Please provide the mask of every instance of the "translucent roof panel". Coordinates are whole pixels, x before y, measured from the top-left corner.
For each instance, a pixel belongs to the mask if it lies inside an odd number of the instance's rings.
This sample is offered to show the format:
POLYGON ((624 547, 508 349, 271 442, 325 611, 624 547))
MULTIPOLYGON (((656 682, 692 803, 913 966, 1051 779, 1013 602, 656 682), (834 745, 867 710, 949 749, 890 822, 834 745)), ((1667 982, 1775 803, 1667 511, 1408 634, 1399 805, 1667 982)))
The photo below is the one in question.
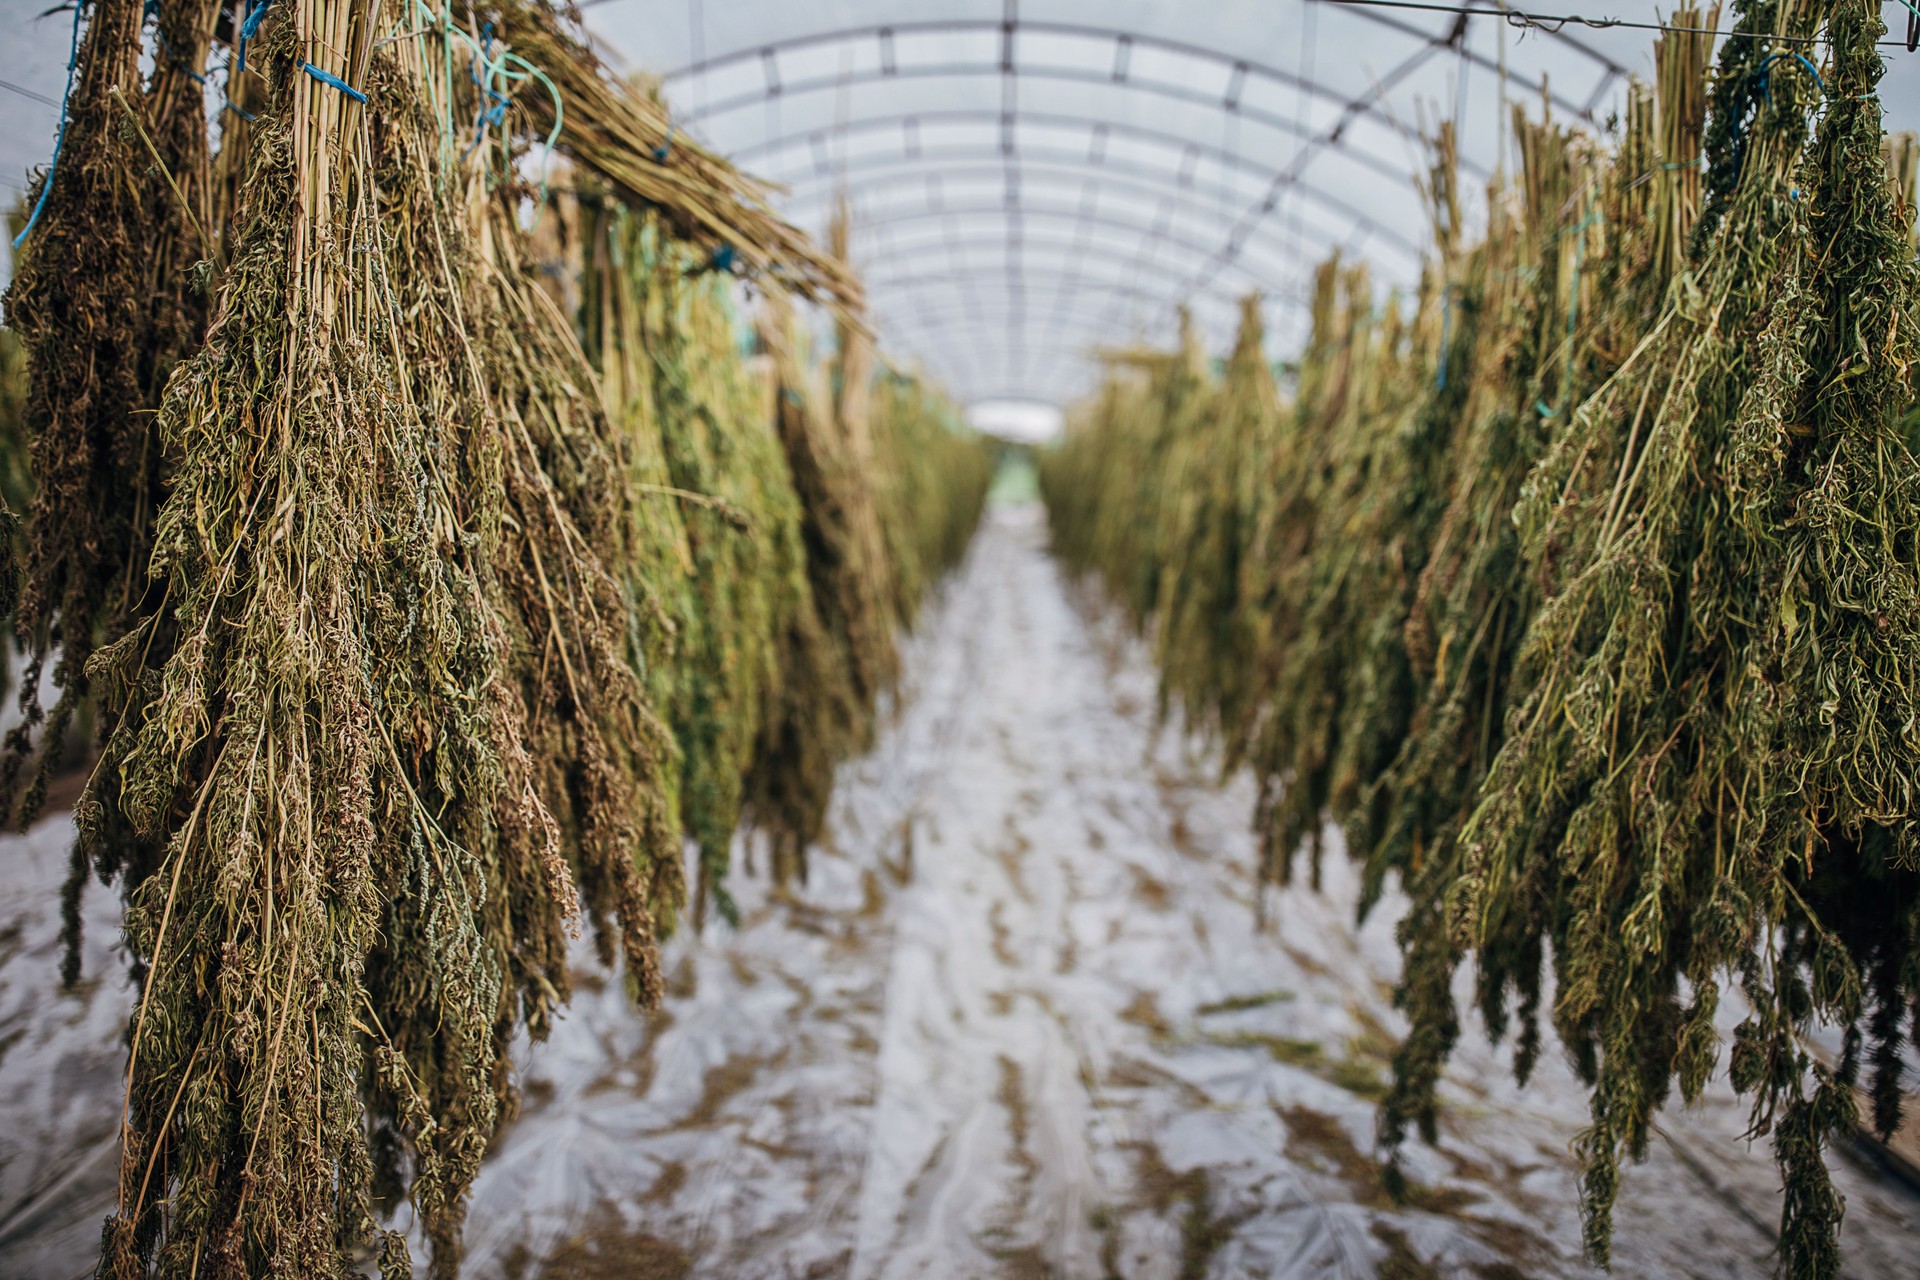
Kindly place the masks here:
MULTIPOLYGON (((1504 102, 1604 125, 1631 75, 1650 74, 1653 30, 1568 23, 1556 31, 1512 26, 1492 1, 1465 6, 1436 0, 808 0, 579 0, 587 24, 617 64, 664 73, 680 126, 785 188, 784 209, 800 224, 823 232, 838 190, 846 189, 856 214, 854 258, 865 269, 884 348, 900 363, 922 362, 963 398, 1070 399, 1089 385, 1091 347, 1171 337, 1177 304, 1190 304, 1216 352, 1228 344, 1242 293, 1262 291, 1274 355, 1293 352, 1303 336, 1305 283, 1314 265, 1336 249, 1368 260, 1383 291, 1414 285, 1430 230, 1413 181, 1427 161, 1421 138, 1446 116, 1457 122, 1469 202, 1499 165, 1504 102)), ((51 149, 72 23, 66 12, 34 19, 46 0, 22 6, 22 20, 0 54, 0 91, 10 127, 0 134, 0 184, 18 194, 51 149)), ((1883 91, 1890 129, 1920 129, 1920 58, 1889 45, 1883 91)), ((1597 9, 1539 2, 1532 11, 1655 24, 1672 11, 1649 0, 1601 0, 1597 9)), ((1906 0, 1886 0, 1883 11, 1894 36, 1905 34, 1906 0)))
MULTIPOLYGON (((1512 27, 1493 6, 1250 0, 1179 4, 1142 0, 828 0, 804 5, 746 0, 661 7, 634 0, 589 0, 588 24, 632 65, 669 70, 668 90, 687 129, 788 189, 787 212, 821 231, 842 188, 854 206, 854 257, 865 269, 883 344, 896 359, 922 362, 965 398, 1067 399, 1088 387, 1093 346, 1170 338, 1177 304, 1190 305, 1216 351, 1229 342, 1240 294, 1262 291, 1275 355, 1299 346, 1309 272, 1334 249, 1368 260, 1383 290, 1414 286, 1430 230, 1413 181, 1427 161, 1421 138, 1444 116, 1456 119, 1470 200, 1499 165, 1504 102, 1603 127, 1630 76, 1650 74, 1653 30, 1567 25, 1557 32, 1512 27)), ((1889 48, 1889 128, 1920 127, 1920 60, 1889 48)), ((1624 0, 1587 15, 1656 24, 1663 16, 1651 0, 1624 0)), ((1903 34, 1906 9, 1887 0, 1888 26, 1903 34)))

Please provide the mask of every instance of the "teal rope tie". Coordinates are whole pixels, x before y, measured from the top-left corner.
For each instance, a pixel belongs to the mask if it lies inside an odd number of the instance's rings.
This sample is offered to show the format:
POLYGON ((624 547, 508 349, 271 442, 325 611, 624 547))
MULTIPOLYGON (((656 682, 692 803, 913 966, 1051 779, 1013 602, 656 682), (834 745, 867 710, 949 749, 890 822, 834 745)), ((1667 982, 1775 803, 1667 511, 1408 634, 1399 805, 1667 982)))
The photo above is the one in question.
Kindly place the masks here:
POLYGON ((237 44, 237 68, 244 72, 246 64, 246 47, 248 42, 255 38, 272 0, 255 0, 243 19, 237 44))
POLYGON ((55 147, 38 197, 27 223, 10 244, 17 251, 36 225, 48 201, 62 151, 69 118, 69 104, 73 85, 83 14, 87 7, 86 0, 76 0, 67 75, 67 82, 62 101, 60 122, 57 130, 55 147))
MULTIPOLYGON (((158 21, 158 0, 146 0, 146 16, 155 21, 155 32, 159 44, 175 67, 205 89, 213 87, 207 77, 194 71, 188 61, 175 50, 158 21)), ((248 122, 253 122, 256 116, 232 103, 223 86, 218 88, 221 98, 221 109, 232 112, 248 122)), ((249 28, 243 23, 242 34, 244 40, 249 28)), ((257 27, 257 18, 249 18, 251 22, 257 27)), ((259 9, 265 10, 264 0, 259 9)))
POLYGON ((366 95, 338 77, 308 62, 301 62, 300 68, 317 81, 341 92, 363 105, 369 101, 366 95))

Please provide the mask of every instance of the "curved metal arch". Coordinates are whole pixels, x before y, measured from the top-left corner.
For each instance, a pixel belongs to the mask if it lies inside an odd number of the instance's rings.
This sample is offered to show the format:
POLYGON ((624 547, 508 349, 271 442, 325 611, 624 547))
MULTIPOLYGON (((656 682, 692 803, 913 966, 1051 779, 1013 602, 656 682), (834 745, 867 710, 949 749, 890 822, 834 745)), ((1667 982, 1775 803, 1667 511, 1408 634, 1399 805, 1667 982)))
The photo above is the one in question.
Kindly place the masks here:
MULTIPOLYGON (((926 212, 929 216, 950 213, 963 216, 975 216, 983 207, 976 204, 935 204, 930 196, 919 202, 902 201, 885 207, 899 212, 909 209, 926 212)), ((1255 231, 1261 242, 1289 261, 1302 257, 1298 246, 1285 241, 1284 228, 1262 226, 1255 231)), ((1065 213, 1065 209, 1054 201, 1043 204, 1027 203, 1023 185, 1022 203, 998 206, 1008 212, 1065 213)), ((1214 210, 1209 219, 1213 225, 1207 231, 1219 233, 1223 237, 1237 225, 1235 218, 1214 210)), ((871 225, 886 225, 887 212, 865 217, 856 214, 855 230, 871 225)), ((1315 228, 1314 242, 1331 245, 1339 242, 1323 227, 1315 228)), ((1074 219, 1099 226, 1092 210, 1075 210, 1074 219)), ((1162 200, 1169 198, 1169 192, 1152 192, 1153 197, 1162 200)), ((1186 212, 1192 212, 1193 206, 1185 206, 1186 212)), ((1158 230, 1147 233, 1159 235, 1158 230)), ((1087 200, 1083 190, 1082 201, 1087 200)), ((858 191, 870 188, 853 188, 858 191)))
MULTIPOLYGON (((1199 195, 1218 208, 1242 207, 1248 195, 1110 157, 1095 159, 1081 153, 1050 148, 1023 148, 1019 153, 1021 175, 1074 176, 1085 182, 1115 180, 1136 190, 1175 195, 1185 199, 1199 195)), ((807 173, 775 179, 790 191, 789 202, 804 202, 821 197, 811 190, 818 184, 830 184, 847 174, 869 173, 919 177, 937 173, 945 178, 957 169, 982 175, 1005 173, 1004 155, 997 149, 956 147, 880 156, 863 156, 840 165, 828 173, 807 173)), ((1344 217, 1371 222, 1376 235, 1418 259, 1424 254, 1422 248, 1396 230, 1368 219, 1355 206, 1312 187, 1301 187, 1301 194, 1310 196, 1316 206, 1344 217)), ((880 182, 852 186, 857 191, 880 182)))
MULTIPOLYGON (((869 288, 869 296, 877 309, 890 298, 877 278, 881 269, 903 261, 922 262, 945 255, 949 267, 957 268, 953 254, 1003 250, 1006 243, 1002 237, 978 236, 937 238, 890 244, 881 252, 860 258, 857 265, 877 283, 869 288)), ((1181 302, 1178 291, 1187 278, 1181 269, 1167 263, 1135 262, 1127 264, 1128 275, 1151 278, 1171 285, 1167 292, 1159 296, 1159 309, 1170 319, 1181 302)), ((1303 270, 1279 287, 1269 284, 1259 291, 1268 302, 1298 301, 1307 297, 1307 272, 1303 270)), ((951 292, 972 308, 979 304, 967 288, 969 281, 1011 276, 1007 271, 987 268, 974 273, 948 275, 952 283, 951 292)), ((1073 240, 1050 236, 1022 242, 1026 250, 1049 255, 1069 255, 1085 251, 1083 245, 1073 240)), ((1224 312, 1250 291, 1242 289, 1230 292, 1208 291, 1200 294, 1224 312)), ((1058 314, 1058 290, 1050 293, 1056 300, 1050 312, 1046 302, 1037 302, 1036 314, 1042 317, 1058 314)), ((1103 274, 1082 274, 1078 278, 1085 284, 1110 279, 1103 274)), ((1046 273, 1064 279, 1072 279, 1070 273, 1046 273)))
MULTIPOLYGON (((943 250, 955 249, 965 252, 980 252, 1005 249, 1004 238, 972 237, 960 240, 915 241, 884 253, 858 259, 857 266, 868 280, 867 297, 876 300, 884 296, 887 281, 875 278, 877 269, 905 261, 921 261, 940 256, 943 250)), ((1176 304, 1176 290, 1186 277, 1184 272, 1165 263, 1129 264, 1127 275, 1134 278, 1163 283, 1169 287, 1157 296, 1170 313, 1176 304)), ((1048 255, 1069 256, 1084 249, 1074 242, 1049 237, 1038 241, 1023 241, 1024 248, 1048 255)), ((1003 273, 983 268, 976 272, 947 276, 956 286, 964 286, 971 281, 991 279, 1003 273)), ((1211 294, 1223 306, 1232 305, 1233 295, 1211 294)), ((1081 279, 1102 279, 1110 277, 1083 275, 1081 279)), ((1038 273, 1044 275, 1071 273, 1038 273)))
MULTIPOLYGON (((1628 68, 1616 62, 1599 49, 1593 47, 1561 28, 1535 26, 1526 29, 1526 34, 1541 33, 1553 40, 1571 47, 1601 67, 1607 74, 1602 79, 1602 88, 1613 79, 1630 74, 1628 68)), ((1424 35, 1420 28, 1376 9, 1340 4, 1340 0, 1308 0, 1317 3, 1329 3, 1366 20, 1411 35, 1424 35)), ((1497 0, 1463 0, 1467 6, 1480 6, 1483 12, 1460 15, 1465 18, 1484 16, 1507 22, 1506 11, 1497 0)), ((1583 118, 1591 119, 1591 106, 1583 118)), ((1508 83, 1515 83, 1509 74, 1508 83)))
MULTIPOLYGON (((1175 175, 1160 175, 1157 181, 1141 182, 1117 168, 1081 159, 1078 164, 1036 166, 1025 162, 1018 167, 1023 191, 1028 175, 1079 181, 1083 189, 1092 185, 1110 187, 1153 199, 1176 198, 1188 209, 1204 208, 1226 228, 1236 226, 1244 209, 1230 206, 1225 193, 1203 205, 1188 199, 1199 187, 1180 185, 1175 175)), ((809 191, 789 198, 786 205, 803 207, 834 198, 843 190, 853 195, 876 190, 903 189, 935 175, 944 179, 959 176, 1005 179, 1006 168, 985 163, 985 154, 977 166, 939 165, 933 160, 888 166, 859 166, 868 171, 879 168, 892 170, 879 177, 835 187, 809 191)), ((1332 215, 1345 215, 1351 224, 1365 226, 1371 236, 1405 254, 1416 267, 1423 261, 1424 253, 1400 232, 1365 217, 1340 201, 1315 201, 1332 215)), ((1279 235, 1279 229, 1262 229, 1261 235, 1279 235)))
MULTIPOLYGON (((960 315, 975 320, 984 320, 990 317, 1018 320, 1021 314, 1020 302, 1008 294, 990 298, 970 300, 958 297, 906 299, 883 309, 877 307, 873 314, 884 317, 887 321, 933 319, 960 315)), ((1095 329, 1103 326, 1110 330, 1122 327, 1122 322, 1131 318, 1120 314, 1111 306, 1101 306, 1089 296, 1060 311, 1054 318, 1035 328, 1051 331, 1069 323, 1095 329)), ((1162 303, 1138 318, 1156 324, 1172 323, 1175 309, 1162 303)), ((1010 324, 1009 328, 1025 328, 1024 324, 1010 324)))
MULTIPOLYGON (((965 206, 882 215, 859 224, 856 231, 870 233, 879 228, 946 218, 978 218, 996 215, 1014 221, 1035 220, 1101 227, 1151 238, 1156 245, 1175 248, 1205 260, 1211 260, 1218 251, 1183 236, 1175 236, 1147 223, 1096 213, 1029 205, 1008 206, 965 206)), ((1238 264, 1240 270, 1257 281, 1267 283, 1266 275, 1253 267, 1261 265, 1244 261, 1238 264)))
POLYGON ((1057 405, 1064 405, 1080 398, 1096 381, 1078 368, 1069 366, 1067 361, 1084 359, 1083 354, 1064 348, 1051 350, 1031 347, 1037 358, 1058 369, 1049 368, 1017 370, 1005 365, 984 366, 964 378, 951 378, 934 368, 923 364, 921 368, 928 378, 940 385, 955 399, 968 402, 991 398, 1028 398, 1057 405))
MULTIPOLYGON (((956 109, 887 116, 863 116, 828 127, 792 131, 732 150, 730 154, 737 163, 746 164, 753 158, 803 142, 824 142, 829 135, 847 136, 880 128, 929 123, 946 124, 990 123, 1002 126, 1028 122, 1045 127, 1102 129, 1109 136, 1156 143, 1199 155, 1234 168, 1253 172, 1269 182, 1285 173, 1284 169, 1258 164, 1228 149, 1178 133, 1125 123, 1110 122, 1093 115, 1066 112, 1000 111, 984 109, 956 109)), ((1408 173, 1367 151, 1342 151, 1371 172, 1395 182, 1406 182, 1408 173)), ((1476 178, 1488 176, 1485 170, 1462 159, 1461 168, 1476 178)), ((831 173, 831 168, 821 164, 820 172, 831 173)), ((1302 190, 1312 186, 1302 181, 1302 190)))
MULTIPOLYGON (((1018 314, 1017 307, 995 300, 974 308, 960 302, 937 306, 924 306, 889 309, 887 323, 917 326, 959 324, 976 326, 996 334, 1026 333, 1023 326, 1011 322, 1018 314)), ((1039 327, 1046 333, 1023 338, 1023 345, 1059 338, 1063 335, 1083 335, 1090 341, 1099 340, 1104 333, 1110 339, 1116 328, 1116 315, 1111 307, 1099 308, 1077 306, 1039 327)), ((1171 325, 1175 318, 1172 309, 1162 308, 1150 317, 1139 317, 1155 326, 1171 325)))
POLYGON ((1134 340, 1134 335, 1152 331, 1168 321, 1116 335, 1111 312, 1080 309, 1032 334, 1011 323, 1011 310, 971 316, 962 307, 903 314, 888 318, 896 333, 915 335, 917 349, 925 355, 960 353, 976 372, 994 367, 1024 368, 1037 353, 1058 359, 1090 362, 1096 349, 1134 340), (953 344, 943 351, 941 343, 953 344))
MULTIPOLYGON (((1165 82, 1136 80, 1115 83, 1108 75, 1093 70, 1044 66, 1021 69, 1021 78, 1059 83, 1128 88, 1192 105, 1224 111, 1229 115, 1280 132, 1298 140, 1303 147, 1316 149, 1339 143, 1338 125, 1330 138, 1278 113, 1247 105, 1226 109, 1217 98, 1165 82)), ((917 79, 992 77, 1003 73, 998 63, 969 64, 959 63, 900 69, 892 74, 867 71, 844 76, 823 76, 783 85, 780 100, 865 85, 917 79)), ((770 99, 763 91, 721 99, 683 117, 689 127, 732 112, 760 106, 770 99)), ((1462 156, 1460 166, 1476 178, 1485 178, 1486 170, 1462 156)), ((1338 148, 1344 155, 1376 157, 1374 150, 1344 145, 1338 148)))
MULTIPOLYGON (((1002 60, 995 73, 1017 71, 1013 53, 1014 40, 1020 30, 1046 35, 1067 36, 1173 53, 1225 67, 1229 80, 1229 92, 1221 101, 1231 109, 1238 105, 1231 92, 1234 77, 1258 76, 1345 106, 1350 102, 1345 95, 1307 76, 1186 41, 1091 24, 1009 19, 956 19, 863 25, 809 33, 708 57, 667 72, 666 81, 706 74, 721 68, 756 59, 769 63, 784 51, 872 39, 885 45, 901 34, 995 33, 1002 36, 1002 60)), ((1461 15, 1452 33, 1427 31, 1389 18, 1383 23, 1430 46, 1455 49, 1459 56, 1484 70, 1493 71, 1510 86, 1519 85, 1534 93, 1542 86, 1522 80, 1494 60, 1472 51, 1460 41, 1471 15, 1461 15)), ((1587 108, 1553 94, 1553 102, 1580 118, 1591 119, 1587 108)), ((786 87, 775 78, 762 93, 761 98, 785 95, 786 87)), ((1574 46, 1610 73, 1614 67, 1581 46, 1574 46)), ((1366 114, 1386 114, 1370 103, 1363 109, 1366 114)), ((1377 22, 1386 15, 1372 15, 1377 22)))
POLYGON ((920 363, 934 378, 948 383, 948 390, 961 399, 972 400, 1007 393, 1016 387, 1035 398, 1058 404, 1076 397, 1075 385, 1087 382, 1085 375, 1097 368, 1098 335, 1088 330, 1066 338, 1054 337, 1025 342, 1018 348, 995 348, 992 359, 983 360, 972 354, 965 374, 946 374, 936 365, 958 370, 950 358, 954 351, 979 352, 969 336, 984 326, 961 323, 934 323, 920 330, 932 350, 920 353, 920 363), (934 345, 944 341, 954 343, 948 351, 934 345), (1043 363, 1039 371, 1032 368, 1037 360, 1043 363), (1022 357, 1017 368, 1013 357, 1022 357))
MULTIPOLYGON (((1121 279, 1081 276, 1071 272, 1047 271, 1038 272, 1022 269, 1021 278, 1041 283, 1055 282, 1067 287, 1047 291, 1056 296, 1063 292, 1086 292, 1144 303, 1170 312, 1174 305, 1167 295, 1130 284, 1121 279)), ((987 271, 969 276, 950 274, 914 274, 866 278, 867 295, 871 300, 887 296, 893 291, 907 291, 920 289, 943 290, 973 280, 1011 279, 1011 273, 987 271)), ((1235 304, 1222 298, 1218 304, 1224 308, 1235 304)))
MULTIPOLYGON (((1107 280, 1079 280, 1050 289, 1030 316, 1008 291, 991 297, 944 301, 955 294, 907 295, 900 302, 873 312, 889 331, 904 337, 900 324, 909 320, 921 324, 963 317, 984 326, 1006 320, 1003 332, 1052 332, 1069 320, 1088 320, 1087 332, 1113 327, 1119 316, 1115 303, 1130 303, 1141 310, 1126 317, 1167 325, 1174 313, 1164 297, 1107 280), (1082 298, 1095 304, 1099 312, 1088 316, 1082 298), (1103 296, 1117 300, 1112 303, 1099 303, 1103 296)), ((1221 310, 1212 319, 1227 325, 1230 316, 1221 310)), ((945 276, 924 276, 925 280, 945 283, 945 276)), ((1068 280, 1068 276, 1053 276, 1058 280, 1068 280)))
MULTIPOLYGON (((1075 339, 1068 342, 1034 342, 1023 348, 1030 355, 1026 366, 1017 370, 1005 359, 982 360, 972 355, 964 366, 954 361, 952 351, 931 350, 903 360, 882 349, 881 357, 897 368, 917 367, 957 399, 974 400, 1001 393, 1015 384, 1035 398, 1057 403, 1076 397, 1076 385, 1088 382, 1084 372, 1094 367, 1089 353, 1095 345, 1091 339, 1075 339), (1033 369, 1034 359, 1043 362, 1038 370, 1033 369)), ((964 330, 929 330, 929 341, 941 341, 941 334, 951 334, 956 343, 965 343, 964 330)), ((954 350, 976 350, 957 345, 954 350)))
MULTIPOLYGON (((1603 67, 1610 78, 1628 73, 1624 67, 1587 42, 1575 36, 1562 25, 1559 27, 1527 27, 1526 36, 1537 32, 1581 52, 1603 67)), ((1497 17, 1502 21, 1508 21, 1502 0, 1465 0, 1466 6, 1477 6, 1485 13, 1467 13, 1467 17, 1497 17)), ((1397 20, 1387 13, 1371 12, 1357 6, 1341 6, 1370 21, 1391 27, 1397 20)), ((1309 4, 1325 4, 1326 0, 1309 0, 1309 4)))
MULTIPOLYGON (((1004 238, 975 236, 962 239, 929 240, 889 246, 886 251, 860 260, 859 267, 871 280, 880 269, 901 262, 923 262, 943 256, 954 273, 943 277, 951 282, 951 293, 976 306, 978 301, 970 282, 1012 278, 1008 271, 989 267, 961 274, 953 254, 1005 250, 1004 238)), ((1131 277, 1155 280, 1166 287, 1156 296, 1158 309, 1170 317, 1178 306, 1178 292, 1187 277, 1182 269, 1165 263, 1129 263, 1127 270, 1131 277)), ((1026 249, 1049 255, 1071 255, 1084 247, 1072 241, 1049 237, 1022 242, 1026 249)), ((1035 301, 1035 315, 1044 318, 1058 312, 1061 290, 1053 288, 1035 301)), ((1235 306, 1244 291, 1228 294, 1215 291, 1202 295, 1206 304, 1224 311, 1235 306)), ((869 284, 868 297, 877 310, 890 302, 892 297, 884 281, 869 284)), ((1112 278, 1103 274, 1079 274, 1081 283, 1104 283, 1112 278)), ((1071 281, 1072 273, 1029 273, 1023 266, 1022 275, 1039 274, 1071 281)), ((1305 296, 1297 285, 1294 294, 1285 296, 1305 296)), ((1271 290, 1263 290, 1263 296, 1275 297, 1271 290)))
MULTIPOLYGON (((1013 307, 991 305, 980 307, 957 301, 941 305, 902 309, 889 307, 889 320, 910 323, 916 332, 925 332, 927 327, 975 328, 1002 337, 1015 327, 1001 322, 1014 314, 1013 307)), ((1116 316, 1111 309, 1089 314, 1083 307, 1065 311, 1058 326, 1050 323, 1043 327, 1057 338, 1061 332, 1099 339, 1103 333, 1109 335, 1114 331, 1116 316)), ((1164 307, 1151 317, 1143 317, 1153 328, 1172 327, 1175 321, 1175 308, 1164 307)), ((1222 333, 1236 327, 1222 314, 1220 323, 1209 327, 1222 333)), ((1262 296, 1265 302, 1288 301, 1262 296)))

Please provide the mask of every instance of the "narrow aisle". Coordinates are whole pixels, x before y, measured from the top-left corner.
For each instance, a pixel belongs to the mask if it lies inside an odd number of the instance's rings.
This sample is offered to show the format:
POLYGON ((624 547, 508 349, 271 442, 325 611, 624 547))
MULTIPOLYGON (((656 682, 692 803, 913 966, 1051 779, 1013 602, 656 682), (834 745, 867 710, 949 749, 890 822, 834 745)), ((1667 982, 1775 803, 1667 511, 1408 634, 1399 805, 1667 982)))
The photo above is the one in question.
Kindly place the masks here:
MULTIPOLYGON (((1392 900, 1356 929, 1346 860, 1329 856, 1325 889, 1272 895, 1269 933, 1256 930, 1248 780, 1217 784, 1214 764, 1154 720, 1154 678, 1140 646, 1062 584, 1035 507, 998 510, 908 648, 907 688, 877 750, 843 771, 827 843, 798 894, 775 899, 758 874, 740 877, 743 925, 672 943, 666 1004, 646 1020, 582 952, 578 994, 549 1043, 522 1051, 524 1102, 477 1180, 468 1221, 468 1274, 480 1280, 1064 1277, 1127 1280, 1599 1276, 1581 1261, 1571 1141, 1584 1120, 1585 1094, 1552 1054, 1522 1095, 1470 1015, 1448 1081, 1441 1147, 1411 1151, 1412 1204, 1394 1208, 1379 1191, 1372 1118, 1394 1039, 1392 900)), ((111 1117, 127 988, 113 955, 110 894, 90 895, 92 985, 80 1000, 52 991, 51 908, 69 827, 63 820, 10 843, 29 868, 0 900, 0 1050, 48 1083, 0 1101, 0 1135, 27 1134, 0 1181, 0 1275, 63 1280, 86 1271, 111 1187, 111 1117), (62 1076, 89 1082, 64 1108, 49 1091, 62 1076)), ((1778 1189, 1768 1146, 1742 1143, 1745 1109, 1720 1086, 1698 1113, 1668 1113, 1648 1164, 1627 1171, 1615 1275, 1740 1280, 1768 1275, 1778 1189)), ((1840 1157, 1848 1276, 1902 1276, 1920 1252, 1920 1200, 1840 1157)))

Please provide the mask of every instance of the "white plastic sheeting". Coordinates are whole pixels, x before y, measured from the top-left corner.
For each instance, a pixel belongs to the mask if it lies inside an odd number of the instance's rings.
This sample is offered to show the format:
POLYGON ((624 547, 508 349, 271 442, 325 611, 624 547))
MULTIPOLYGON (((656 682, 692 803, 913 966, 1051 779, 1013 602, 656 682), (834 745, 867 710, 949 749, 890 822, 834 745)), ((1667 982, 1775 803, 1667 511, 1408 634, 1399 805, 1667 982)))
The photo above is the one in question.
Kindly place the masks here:
MULTIPOLYGON (((1585 1093, 1551 1052, 1523 1092, 1471 1018, 1446 1082, 1441 1145, 1409 1151, 1416 1207, 1390 1207, 1377 1185, 1372 1104, 1394 1033, 1392 899, 1356 929, 1351 869, 1331 850, 1324 893, 1297 887, 1270 898, 1270 931, 1255 928, 1249 780, 1216 786, 1213 763, 1153 725, 1154 679, 1142 653, 1107 621, 1089 622, 1042 553, 1039 515, 1030 506, 997 514, 910 653, 907 700, 876 752, 844 771, 827 845, 815 852, 812 882, 788 901, 743 877, 744 927, 673 942, 665 1007, 644 1019, 583 952, 580 991, 549 1043, 521 1050, 524 1109, 498 1142, 472 1194, 469 1273, 479 1280, 519 1277, 1091 1277, 1313 1280, 1436 1273, 1447 1277, 1583 1277, 1570 1142, 1585 1118, 1585 1093)), ((0 934, 0 1277, 63 1280, 86 1271, 111 1194, 126 984, 113 953, 114 898, 96 888, 89 900, 89 984, 78 996, 55 993, 57 892, 70 826, 55 821, 8 845, 0 934)), ((1742 1141, 1746 1108, 1721 1084, 1696 1111, 1665 1113, 1648 1163, 1626 1171, 1614 1274, 1742 1280, 1767 1276, 1779 1187, 1767 1148, 1742 1141)), ((1845 1275, 1862 1279, 1910 1275, 1920 1251, 1920 1199, 1841 1153, 1833 1161, 1846 1198, 1845 1275)))

